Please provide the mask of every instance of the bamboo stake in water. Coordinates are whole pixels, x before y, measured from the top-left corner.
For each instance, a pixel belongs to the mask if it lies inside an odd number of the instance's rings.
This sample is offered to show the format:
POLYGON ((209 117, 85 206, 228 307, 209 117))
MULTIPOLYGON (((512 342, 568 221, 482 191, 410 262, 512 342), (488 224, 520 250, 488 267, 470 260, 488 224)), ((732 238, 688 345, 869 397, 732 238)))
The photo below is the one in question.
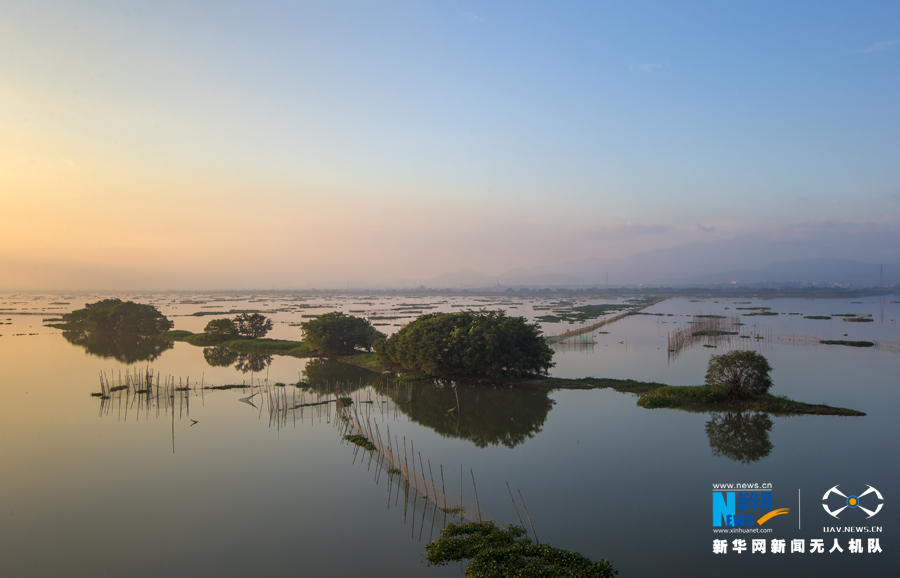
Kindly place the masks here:
POLYGON ((511 493, 509 486, 507 481, 506 483, 510 497, 517 515, 517 517, 520 523, 520 528, 521 526, 524 530, 524 525, 519 514, 516 504, 511 493))
MULTIPOLYGON (((431 479, 432 485, 432 493, 433 499, 436 506, 436 490, 434 482, 432 469, 430 464, 430 460, 427 460, 429 464, 429 474, 431 479)), ((424 472, 423 475, 424 477, 424 472)))
POLYGON ((470 473, 472 477, 473 484, 473 488, 475 492, 477 510, 479 523, 481 523, 482 522, 480 510, 480 505, 478 501, 477 491, 477 487, 475 485, 474 474, 472 468, 470 468, 470 473))
POLYGON ((536 533, 534 530, 533 524, 530 518, 530 516, 527 510, 527 508, 522 497, 521 492, 522 491, 518 490, 517 491, 523 504, 523 509, 524 509, 526 513, 527 519, 529 519, 529 523, 531 526, 533 535, 534 535, 536 543, 539 543, 539 540, 537 538, 536 533))
POLYGON ((446 513, 447 506, 446 503, 446 496, 443 472, 442 465, 441 463, 440 469, 442 485, 443 504, 443 508, 446 513))
MULTIPOLYGON (((413 454, 413 460, 414 464, 413 465, 412 475, 414 487, 418 492, 417 483, 417 477, 414 469, 415 459, 415 455, 414 446, 412 440, 410 440, 410 444, 411 448, 409 452, 413 454)), ((409 474, 408 465, 407 466, 407 474, 409 474)))
POLYGON ((420 468, 422 473, 424 490, 423 494, 427 494, 427 479, 425 478, 424 471, 424 467, 422 461, 421 454, 420 452, 418 453, 420 464, 420 468))

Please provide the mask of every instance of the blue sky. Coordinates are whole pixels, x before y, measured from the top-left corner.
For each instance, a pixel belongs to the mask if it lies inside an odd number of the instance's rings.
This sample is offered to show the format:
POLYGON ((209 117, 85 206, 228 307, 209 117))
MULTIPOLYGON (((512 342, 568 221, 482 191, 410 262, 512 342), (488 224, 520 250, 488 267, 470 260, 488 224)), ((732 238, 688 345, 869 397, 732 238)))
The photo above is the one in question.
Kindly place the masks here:
POLYGON ((745 236, 830 242, 852 235, 861 255, 898 236, 900 191, 900 4, 888 2, 164 2, 31 2, 3 2, 0 19, 0 121, 7 136, 0 145, 0 200, 14 224, 0 234, 0 270, 9 288, 114 286, 203 287, 291 286, 418 280, 463 266, 494 275, 509 269, 590 257, 615 257, 692 242, 722 242, 745 236), (238 276, 228 259, 254 262, 238 276), (157 225, 134 228, 137 216, 157 225))

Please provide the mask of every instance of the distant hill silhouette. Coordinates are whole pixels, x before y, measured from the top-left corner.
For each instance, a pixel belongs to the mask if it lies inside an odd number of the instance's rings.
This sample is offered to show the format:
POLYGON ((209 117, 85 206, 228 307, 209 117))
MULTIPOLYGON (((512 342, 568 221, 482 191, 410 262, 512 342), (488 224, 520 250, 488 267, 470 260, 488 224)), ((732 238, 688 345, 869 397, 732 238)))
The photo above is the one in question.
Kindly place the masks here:
MULTIPOLYGON (((755 285, 766 284, 826 284, 835 283, 874 286, 879 284, 879 263, 835 256, 832 249, 812 243, 792 241, 744 245, 736 243, 695 243, 642 253, 619 259, 587 259, 529 268, 515 268, 497 275, 486 275, 467 268, 437 276, 424 282, 427 287, 487 288, 501 284, 505 286, 605 286, 608 277, 611 286, 663 285, 679 286, 725 284, 755 285)), ((890 284, 900 283, 900 262, 883 263, 885 283, 890 284)))

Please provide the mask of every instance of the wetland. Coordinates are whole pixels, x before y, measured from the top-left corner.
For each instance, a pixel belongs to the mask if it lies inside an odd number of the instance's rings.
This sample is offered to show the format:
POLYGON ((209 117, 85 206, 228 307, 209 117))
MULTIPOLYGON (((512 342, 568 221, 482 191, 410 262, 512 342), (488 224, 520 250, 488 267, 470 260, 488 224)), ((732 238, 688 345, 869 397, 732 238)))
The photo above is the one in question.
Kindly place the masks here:
POLYGON ((1 296, 0 365, 4 370, 0 452, 6 465, 0 475, 5 493, 0 552, 13 575, 294 575, 440 576, 460 573, 460 565, 428 566, 424 549, 448 525, 492 521, 524 527, 532 537, 596 561, 608 559, 623 576, 657 576, 682 566, 701 576, 799 573, 833 577, 854 570, 880 576, 896 564, 897 517, 889 507, 879 514, 883 554, 844 559, 788 556, 727 565, 711 553, 709 489, 712 482, 771 482, 775 501, 795 509, 799 489, 804 520, 771 521, 776 537, 817 539, 827 519, 820 498, 829 487, 876 487, 890 500, 898 481, 897 463, 883 455, 896 451, 900 349, 896 297, 742 299, 742 312, 730 302, 677 296, 649 305, 645 298, 512 295, 345 295, 192 293, 144 295, 15 294, 1 296), (339 360, 308 356, 298 323, 336 310, 386 323, 377 329, 391 335, 423 313, 467 310, 501 310, 539 324, 552 343, 554 365, 548 377, 517 382, 438 380, 399 374, 367 353, 339 360), (174 330, 159 336, 118 336, 45 327, 88 302, 113 297, 154 305, 174 323, 174 330), (700 386, 710 356, 739 348, 761 352, 772 364, 772 398, 744 405, 712 399, 700 386), (220 317, 259 312, 275 322, 268 338, 191 345, 191 334, 200 336, 213 308, 220 317), (843 415, 803 415, 802 405, 853 410, 843 415), (534 525, 518 523, 525 503, 534 525), (55 543, 54 556, 40 555, 45 543, 55 543))

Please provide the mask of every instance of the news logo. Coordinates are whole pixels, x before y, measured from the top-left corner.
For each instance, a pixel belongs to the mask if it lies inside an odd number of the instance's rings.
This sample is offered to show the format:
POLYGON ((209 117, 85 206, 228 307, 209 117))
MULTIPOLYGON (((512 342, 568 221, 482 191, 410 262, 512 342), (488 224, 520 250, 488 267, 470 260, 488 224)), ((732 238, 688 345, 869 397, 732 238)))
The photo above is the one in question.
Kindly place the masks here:
POLYGON ((789 513, 789 508, 772 509, 772 491, 713 491, 712 503, 713 507, 713 527, 754 527, 763 525, 771 518, 789 513))

